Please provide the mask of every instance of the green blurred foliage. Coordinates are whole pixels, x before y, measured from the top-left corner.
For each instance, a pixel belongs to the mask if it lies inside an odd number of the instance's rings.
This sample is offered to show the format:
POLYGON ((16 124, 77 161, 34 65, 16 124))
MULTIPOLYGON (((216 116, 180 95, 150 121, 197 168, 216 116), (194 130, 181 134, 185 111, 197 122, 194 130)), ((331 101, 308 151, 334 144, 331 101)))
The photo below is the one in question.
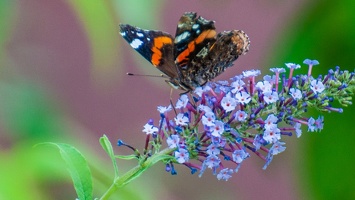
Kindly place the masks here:
POLYGON ((42 88, 35 84, 18 80, 16 84, 11 84, 0 81, 0 115, 2 131, 1 134, 1 146, 0 157, 1 159, 0 172, 1 179, 0 184, 0 199, 49 199, 54 196, 65 199, 76 195, 75 194, 63 162, 59 157, 54 155, 53 151, 39 150, 32 148, 35 143, 51 140, 63 140, 67 135, 63 126, 60 113, 56 108, 55 101, 50 100, 42 88), (58 192, 58 189, 66 191, 65 193, 58 192))
POLYGON ((83 0, 78 0, 74 1, 70 0, 65 0, 73 10, 77 18, 80 22, 88 39, 88 42, 90 46, 92 62, 92 72, 93 80, 107 81, 111 80, 116 76, 126 74, 121 71, 123 69, 116 66, 117 61, 120 57, 120 51, 117 47, 118 41, 118 28, 116 18, 116 12, 112 9, 112 5, 110 1, 93 0, 89 1, 83 0))
POLYGON ((20 140, 31 139, 37 139, 41 140, 45 138, 49 139, 53 139, 58 136, 63 132, 62 128, 58 122, 60 121, 58 116, 59 112, 56 109, 55 102, 48 99, 45 91, 42 90, 38 84, 21 82, 19 79, 17 83, 8 83, 2 82, 0 85, 0 118, 4 128, 8 130, 14 134, 10 136, 20 140))
MULTIPOLYGON (((354 1, 350 0, 332 1, 320 1, 315 1, 301 13, 295 13, 294 19, 296 19, 295 23, 290 22, 289 26, 285 29, 288 32, 284 38, 280 38, 279 44, 272 53, 270 63, 289 62, 302 63, 305 58, 316 59, 321 63, 313 69, 313 75, 322 74, 326 74, 328 69, 339 66, 344 70, 354 71, 355 67, 354 61, 355 57, 355 6, 354 1)), ((313 199, 355 199, 355 181, 354 177, 355 160, 353 156, 355 153, 355 129, 350 127, 354 122, 355 106, 344 108, 344 113, 341 114, 335 113, 325 115, 325 123, 324 130, 320 133, 308 133, 302 136, 308 138, 301 142, 301 159, 305 161, 299 164, 300 181, 301 187, 313 199)), ((311 112, 312 116, 317 116, 318 112, 311 112)), ((340 107, 338 103, 334 102, 334 107, 340 107)), ((302 71, 306 73, 307 67, 303 67, 302 71)))
POLYGON ((118 23, 128 23, 133 24, 140 27, 147 26, 147 24, 152 25, 156 25, 160 24, 161 20, 159 17, 161 12, 160 11, 165 7, 163 7, 165 2, 160 0, 152 0, 148 1, 136 0, 124 1, 120 0, 122 1, 112 1, 113 6, 120 17, 120 22, 118 23), (144 17, 140 16, 132 16, 132 13, 140 13, 145 16, 144 17), (157 24, 152 24, 152 23, 156 23, 157 24))

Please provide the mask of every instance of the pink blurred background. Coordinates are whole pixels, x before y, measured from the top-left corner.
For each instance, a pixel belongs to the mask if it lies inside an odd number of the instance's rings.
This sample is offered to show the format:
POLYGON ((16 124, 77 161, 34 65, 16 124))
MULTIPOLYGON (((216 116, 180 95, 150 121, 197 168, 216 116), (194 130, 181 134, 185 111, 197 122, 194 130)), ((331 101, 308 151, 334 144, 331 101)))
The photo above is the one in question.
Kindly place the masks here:
MULTIPOLYGON (((218 31, 237 29, 245 30, 251 40, 250 51, 236 61, 235 66, 216 79, 219 80, 228 79, 248 69, 259 69, 266 73, 268 67, 283 66, 283 62, 302 62, 279 60, 275 63, 271 63, 268 58, 275 50, 274 44, 283 36, 286 26, 312 2, 308 1, 260 1, 232 0, 214 1, 210 0, 202 1, 137 1, 66 1, 29 0, 25 1, 9 1, 3 5, 8 6, 7 18, 3 22, 5 26, 1 61, 1 80, 11 86, 20 86, 32 88, 40 94, 39 100, 32 100, 44 104, 42 112, 51 112, 49 123, 57 130, 34 142, 48 141, 69 143, 79 148, 84 155, 93 153, 92 157, 99 155, 107 169, 111 171, 109 159, 100 148, 97 138, 106 133, 114 144, 119 138, 139 149, 143 148, 145 137, 142 132, 143 126, 149 118, 159 121, 159 114, 156 109, 157 105, 169 106, 170 87, 161 78, 127 77, 126 72, 160 75, 160 73, 126 43, 118 32, 118 23, 126 23, 148 29, 158 29, 174 34, 178 20, 185 11, 194 11, 205 18, 215 20, 218 31)), ((246 161, 237 174, 227 182, 218 181, 208 170, 202 178, 190 174, 189 170, 181 166, 177 166, 178 176, 173 176, 165 172, 162 164, 156 165, 125 188, 143 194, 142 199, 245 199, 296 199, 308 197, 305 188, 300 189, 300 185, 294 173, 297 169, 297 163, 301 156, 297 154, 296 147, 303 140, 285 139, 288 144, 286 152, 274 158, 273 162, 267 170, 262 170, 263 162, 253 157, 246 161)), ((7 122, 6 115, 2 115, 1 132, 3 143, 15 144, 19 140, 24 140, 24 133, 16 133, 22 131, 7 122)), ((118 161, 126 168, 136 165, 136 161, 118 161)), ((119 154, 130 153, 127 149, 115 147, 115 152, 119 154)), ((174 91, 173 99, 177 98, 180 91, 174 91)), ((64 187, 75 195, 69 185, 64 187)), ((30 105, 34 102, 23 100, 30 105)))

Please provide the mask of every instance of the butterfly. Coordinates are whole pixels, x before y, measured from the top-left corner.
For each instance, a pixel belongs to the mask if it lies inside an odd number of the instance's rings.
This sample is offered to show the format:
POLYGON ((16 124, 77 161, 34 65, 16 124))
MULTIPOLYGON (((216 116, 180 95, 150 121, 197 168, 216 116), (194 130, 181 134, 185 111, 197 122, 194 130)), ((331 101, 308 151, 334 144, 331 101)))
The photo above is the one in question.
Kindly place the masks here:
POLYGON ((128 24, 120 24, 120 33, 123 37, 130 45, 134 49, 138 52, 154 66, 168 77, 167 83, 174 88, 188 92, 193 90, 197 87, 202 86, 222 73, 228 68, 232 66, 234 61, 241 55, 245 54, 249 49, 250 41, 248 36, 243 31, 239 30, 224 31, 219 33, 215 31, 214 21, 207 20, 193 12, 187 12, 181 16, 178 23, 175 38, 168 33, 156 30, 147 30, 132 26, 128 24))

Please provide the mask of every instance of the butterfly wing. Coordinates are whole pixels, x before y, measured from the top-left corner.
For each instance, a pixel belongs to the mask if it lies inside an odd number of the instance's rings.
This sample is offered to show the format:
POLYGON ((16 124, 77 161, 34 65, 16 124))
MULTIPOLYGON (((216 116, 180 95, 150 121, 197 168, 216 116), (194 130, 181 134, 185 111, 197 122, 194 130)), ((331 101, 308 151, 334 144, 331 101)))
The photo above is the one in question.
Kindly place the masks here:
POLYGON ((168 76, 173 79, 178 77, 178 73, 175 65, 174 58, 174 49, 173 38, 170 34, 160 31, 150 30, 146 30, 126 24, 120 24, 120 32, 124 39, 138 52, 154 66, 162 72, 168 76))
POLYGON ((142 29, 125 24, 120 24, 120 30, 121 34, 133 48, 151 63, 170 78, 167 82, 175 88, 179 88, 183 90, 190 91, 199 86, 203 85, 220 74, 233 65, 233 63, 240 55, 244 54, 248 51, 250 42, 248 36, 242 31, 235 30, 233 31, 225 31, 217 35, 215 30, 214 21, 204 19, 193 12, 186 12, 180 19, 177 27, 175 40, 170 34, 161 31, 147 30, 142 29))
POLYGON ((249 49, 250 42, 249 38, 243 31, 239 30, 233 30, 231 31, 225 31, 218 34, 216 38, 216 42, 210 47, 206 53, 200 56, 196 56, 190 63, 191 67, 189 68, 194 68, 196 70, 194 78, 195 78, 196 82, 202 83, 202 84, 213 79, 222 73, 228 68, 232 66, 234 61, 241 55, 245 54, 249 49))
POLYGON ((180 19, 177 27, 176 34, 174 42, 175 46, 175 62, 180 69, 185 70, 188 66, 188 64, 192 58, 194 58, 203 48, 213 44, 215 41, 217 34, 215 30, 214 21, 207 20, 201 17, 197 17, 196 12, 186 12, 180 19))

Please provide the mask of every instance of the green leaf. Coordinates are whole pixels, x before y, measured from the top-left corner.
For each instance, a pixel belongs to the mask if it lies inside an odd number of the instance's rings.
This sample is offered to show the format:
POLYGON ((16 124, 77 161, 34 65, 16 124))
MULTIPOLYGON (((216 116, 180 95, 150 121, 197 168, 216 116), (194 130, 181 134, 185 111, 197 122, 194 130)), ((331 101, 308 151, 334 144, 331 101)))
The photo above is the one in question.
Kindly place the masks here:
POLYGON ((104 135, 99 139, 101 140, 99 140, 102 147, 104 149, 111 159, 114 169, 115 174, 115 178, 118 178, 119 174, 118 176, 118 168, 115 156, 113 150, 111 142, 109 140, 106 135, 104 135))
POLYGON ((92 200, 93 195, 92 180, 91 172, 89 168, 86 160, 83 156, 77 149, 72 146, 67 144, 59 143, 45 142, 47 143, 41 143, 35 146, 42 145, 49 145, 57 147, 60 151, 62 157, 66 163, 69 171, 71 175, 77 195, 80 200, 92 200))

